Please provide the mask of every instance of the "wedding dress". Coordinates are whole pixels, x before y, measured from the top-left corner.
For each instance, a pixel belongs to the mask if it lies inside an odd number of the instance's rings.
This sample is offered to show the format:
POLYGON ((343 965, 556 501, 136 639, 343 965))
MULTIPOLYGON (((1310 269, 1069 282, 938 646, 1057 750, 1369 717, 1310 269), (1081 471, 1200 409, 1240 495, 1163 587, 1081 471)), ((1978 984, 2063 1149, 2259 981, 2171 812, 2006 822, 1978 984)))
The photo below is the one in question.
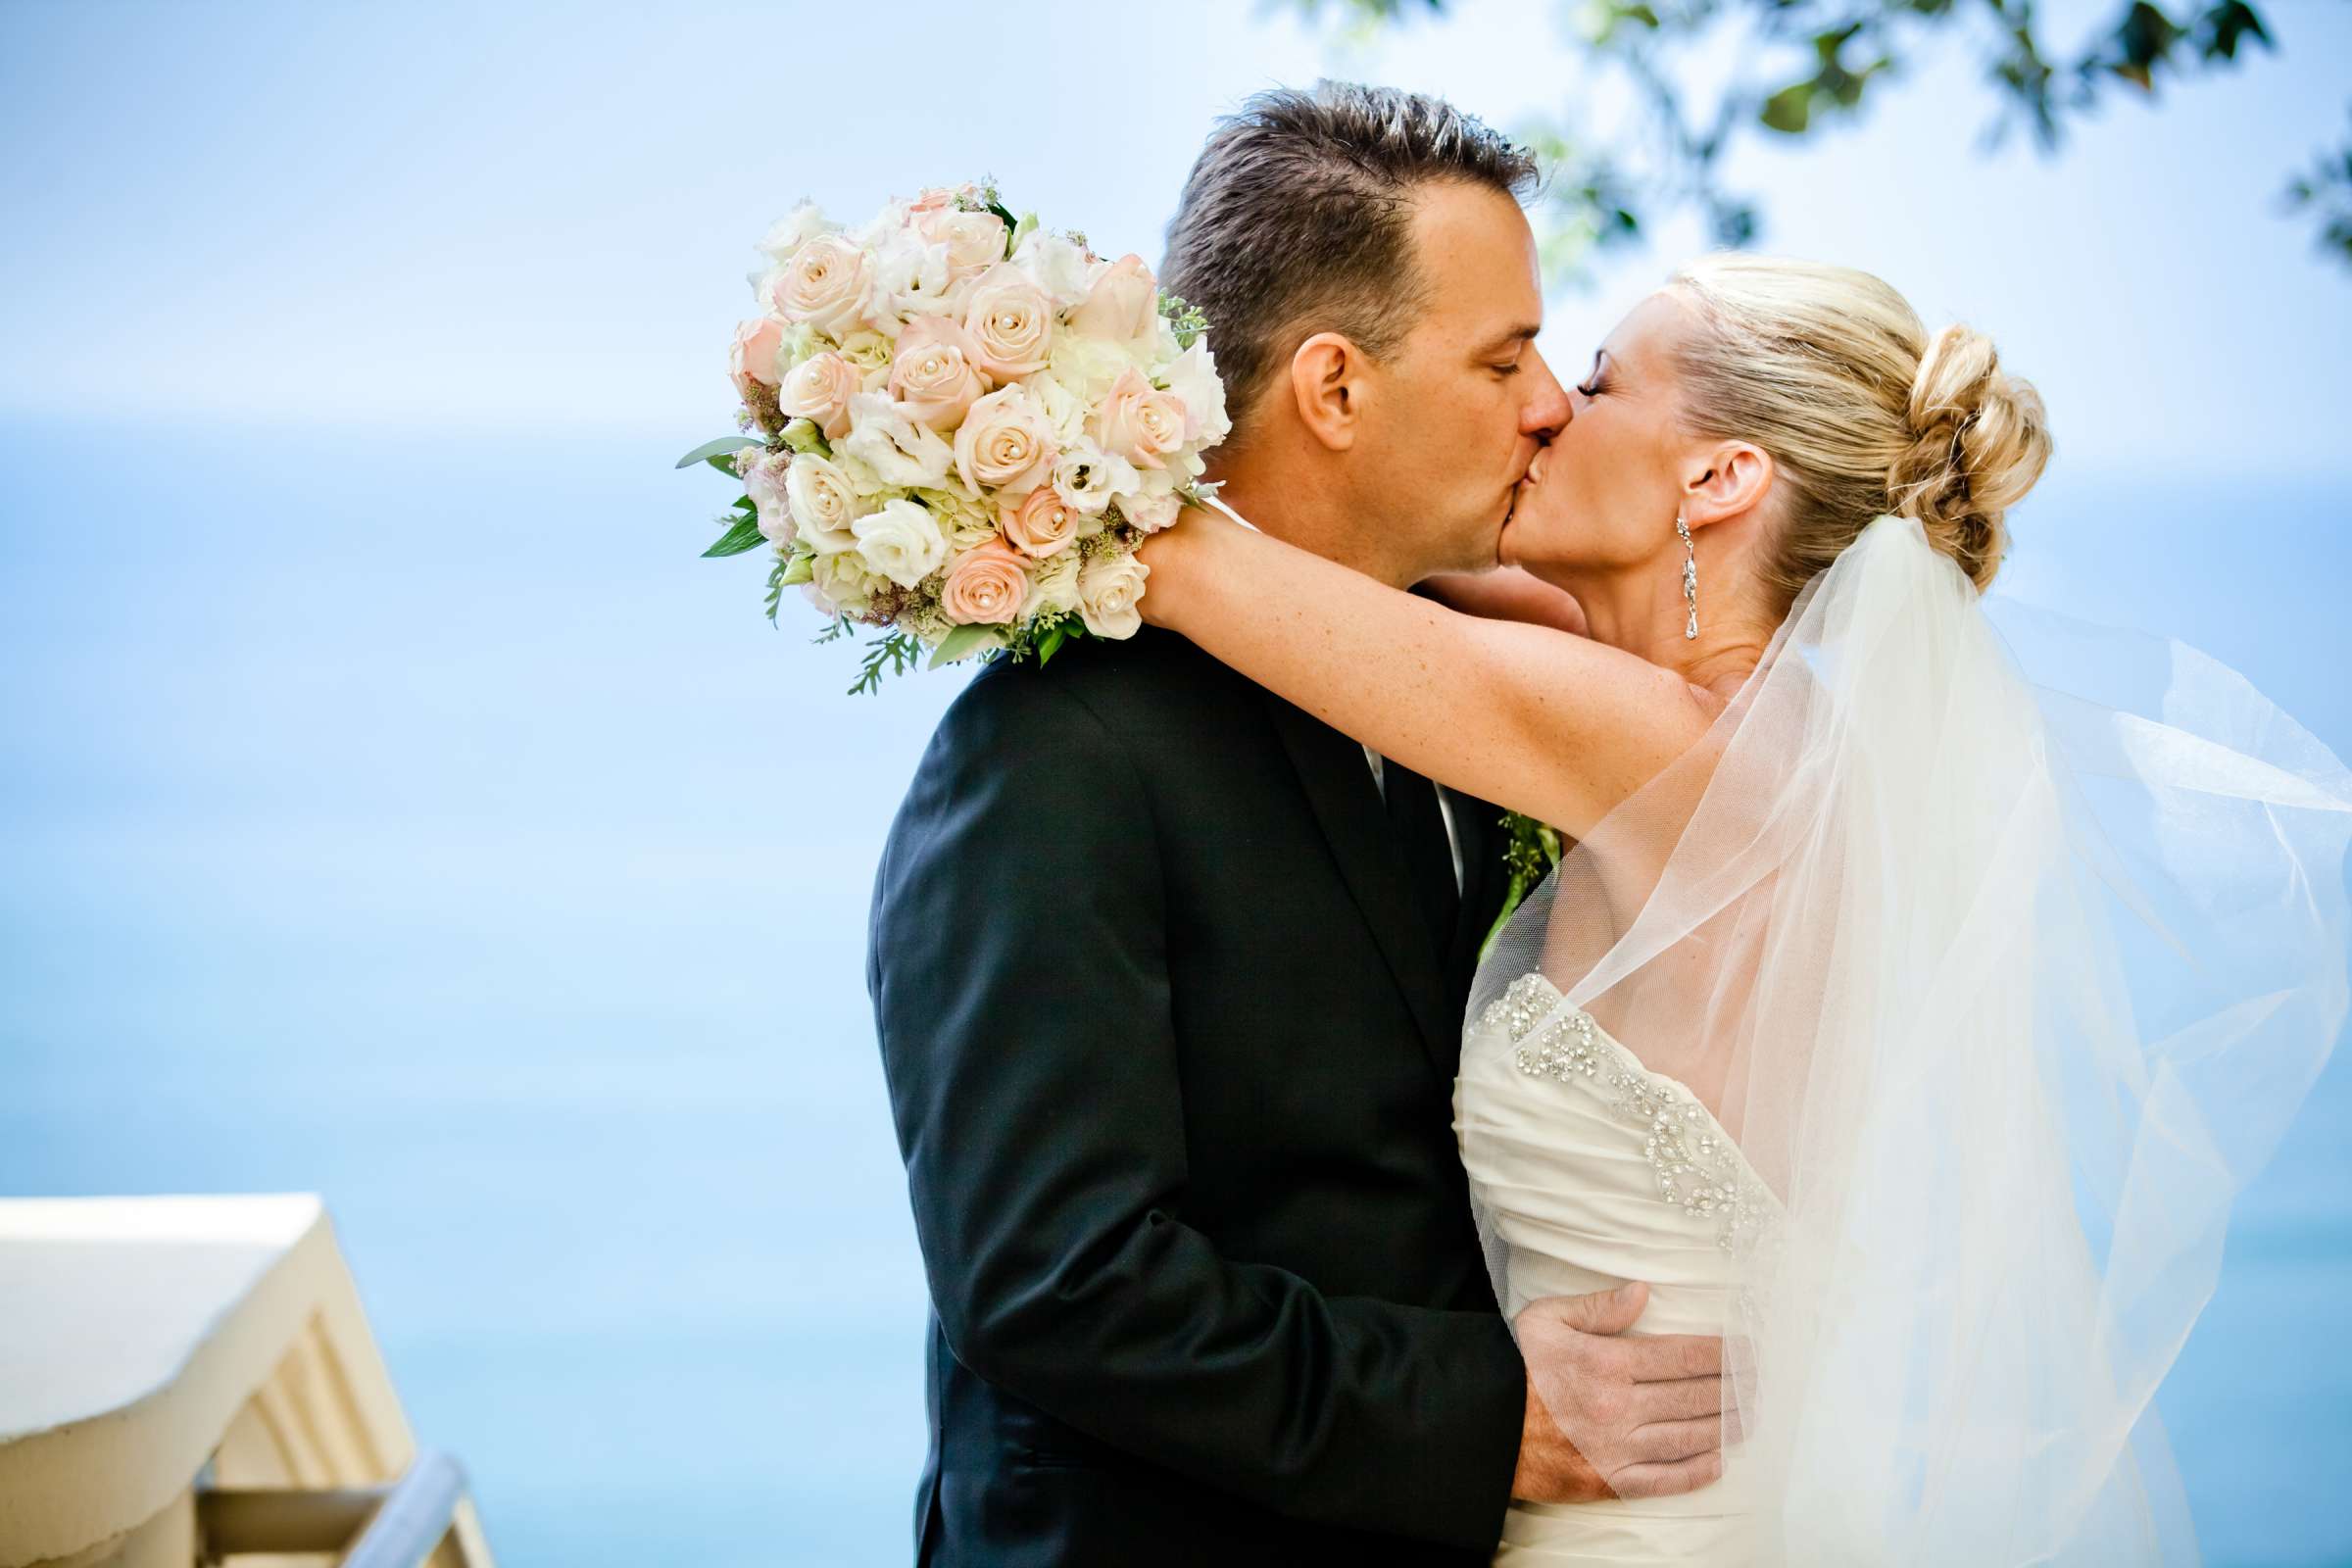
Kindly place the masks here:
POLYGON ((1804 593, 1708 739, 1593 829, 1515 915, 1479 971, 1455 1091, 1456 1135, 1502 1307, 1646 1280, 1650 1299, 1634 1332, 1724 1335, 1726 1405, 1740 1429, 1719 1481, 1685 1496, 1510 1508, 1497 1564, 2192 1562, 2196 1544, 2151 1397, 2213 1287, 2230 1199, 2266 1158, 2326 1059, 2345 1015, 2352 773, 2235 674, 2182 646, 1983 602, 1912 520, 1885 516, 1804 593))

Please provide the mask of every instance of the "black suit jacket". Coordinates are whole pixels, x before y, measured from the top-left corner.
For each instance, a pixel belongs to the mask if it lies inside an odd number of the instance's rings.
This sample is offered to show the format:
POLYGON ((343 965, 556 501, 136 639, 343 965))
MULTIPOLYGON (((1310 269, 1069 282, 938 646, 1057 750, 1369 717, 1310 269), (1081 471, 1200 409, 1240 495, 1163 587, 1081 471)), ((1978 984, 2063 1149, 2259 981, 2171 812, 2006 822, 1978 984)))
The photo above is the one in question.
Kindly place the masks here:
POLYGON ((1524 1370, 1486 1275, 1450 1129, 1450 1094, 1474 952, 1501 898, 1493 808, 1454 797, 1467 881, 1459 941, 1441 955, 1417 907, 1360 746, 1160 630, 1074 646, 1047 669, 1004 662, 978 674, 939 726, 893 827, 877 878, 869 936, 869 989, 934 1310, 926 1361, 931 1448, 916 1497, 916 1560, 925 1564, 1484 1563, 1499 1534, 1522 1427, 1524 1370))

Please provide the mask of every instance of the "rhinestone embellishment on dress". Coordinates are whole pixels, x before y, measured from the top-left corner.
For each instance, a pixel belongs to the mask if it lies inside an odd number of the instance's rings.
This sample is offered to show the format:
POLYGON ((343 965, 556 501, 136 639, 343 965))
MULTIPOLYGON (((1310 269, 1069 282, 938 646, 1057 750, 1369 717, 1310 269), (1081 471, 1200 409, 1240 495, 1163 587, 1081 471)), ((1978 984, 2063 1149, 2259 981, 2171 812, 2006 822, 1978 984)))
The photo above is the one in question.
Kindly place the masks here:
POLYGON ((1520 1072, 1564 1083, 1579 1079, 1589 1081, 1614 1115, 1643 1135, 1642 1154, 1655 1174, 1661 1199, 1694 1218, 1715 1220, 1719 1247, 1733 1251, 1751 1236, 1764 1212, 1765 1196, 1735 1148, 1720 1133, 1702 1105, 1681 1085, 1643 1069, 1604 1035, 1589 1013, 1567 1003, 1541 973, 1530 973, 1513 982, 1481 1017, 1485 1028, 1502 1028, 1516 1048, 1513 1061, 1520 1072))

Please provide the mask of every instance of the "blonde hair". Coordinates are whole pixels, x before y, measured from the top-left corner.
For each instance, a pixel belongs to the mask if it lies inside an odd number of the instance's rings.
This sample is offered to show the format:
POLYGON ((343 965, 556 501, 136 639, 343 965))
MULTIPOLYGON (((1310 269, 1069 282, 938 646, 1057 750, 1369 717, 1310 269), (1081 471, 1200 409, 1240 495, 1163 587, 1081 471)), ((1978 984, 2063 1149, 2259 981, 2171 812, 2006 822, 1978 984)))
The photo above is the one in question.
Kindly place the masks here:
POLYGON ((1783 610, 1881 514, 1914 516, 1936 548, 1953 559, 1981 591, 1991 583, 2008 546, 2004 514, 2037 481, 2053 449, 2041 400, 2030 383, 2002 372, 1990 338, 1959 324, 1931 335, 1907 301, 1885 281, 1855 269, 1728 251, 1701 258, 1677 270, 1667 287, 1690 307, 1694 324, 1673 356, 1681 385, 1681 422, 1693 435, 1751 441, 1771 455, 1777 468, 1778 527, 1760 558, 1766 583, 1783 610))

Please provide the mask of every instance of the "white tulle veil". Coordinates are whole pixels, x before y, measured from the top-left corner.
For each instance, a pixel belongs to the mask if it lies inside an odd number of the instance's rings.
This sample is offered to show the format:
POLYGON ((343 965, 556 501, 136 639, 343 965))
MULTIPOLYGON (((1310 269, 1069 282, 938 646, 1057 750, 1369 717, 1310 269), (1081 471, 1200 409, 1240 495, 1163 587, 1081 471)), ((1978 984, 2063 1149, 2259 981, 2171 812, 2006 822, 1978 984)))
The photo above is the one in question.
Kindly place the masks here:
MULTIPOLYGON (((1741 1287, 1724 1311, 1742 1465, 1760 1472, 1757 1562, 2021 1563, 2194 1560, 2194 1539, 2151 1397, 2214 1287, 2231 1199, 2268 1156, 2331 1049, 2346 1010, 2346 844, 2352 837, 2352 774, 2327 750, 2228 668, 2182 646, 1984 601, 1911 519, 1883 517, 1797 600, 1755 673, 1704 742, 1579 843, 1512 919, 1478 973, 1473 1019, 1518 976, 1539 970, 1656 1072, 1678 1078, 1713 1109, 1780 1204, 1736 1244, 1741 1287)), ((1505 1301, 1510 1258, 1483 1202, 1479 1215, 1505 1301)))

